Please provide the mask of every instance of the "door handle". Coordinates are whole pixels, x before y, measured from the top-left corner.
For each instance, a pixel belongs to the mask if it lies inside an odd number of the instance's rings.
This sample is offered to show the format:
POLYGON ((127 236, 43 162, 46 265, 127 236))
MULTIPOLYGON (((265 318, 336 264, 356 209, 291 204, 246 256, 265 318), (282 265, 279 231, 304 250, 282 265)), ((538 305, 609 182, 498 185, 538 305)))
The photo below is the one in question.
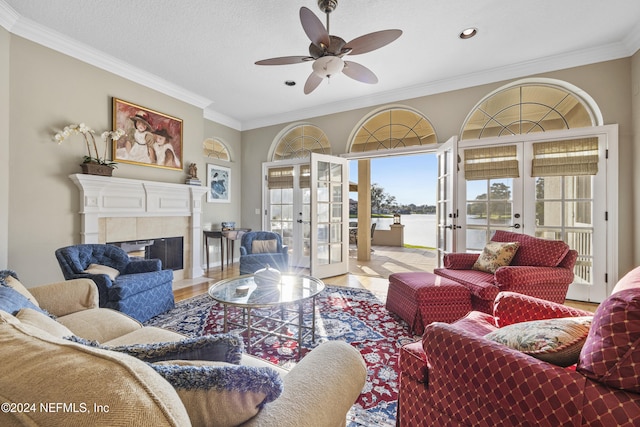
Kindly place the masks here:
POLYGON ((509 227, 513 228, 518 229, 522 226, 521 225, 517 223, 515 224, 514 224, 511 226, 509 227))

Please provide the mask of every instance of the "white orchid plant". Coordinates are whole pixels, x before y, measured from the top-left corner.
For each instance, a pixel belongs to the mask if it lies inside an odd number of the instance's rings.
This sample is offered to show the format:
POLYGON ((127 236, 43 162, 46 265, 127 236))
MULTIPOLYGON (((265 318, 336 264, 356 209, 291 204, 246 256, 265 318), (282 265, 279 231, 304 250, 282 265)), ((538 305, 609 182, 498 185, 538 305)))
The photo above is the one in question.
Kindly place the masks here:
POLYGON ((109 140, 116 141, 122 137, 125 133, 121 128, 113 131, 106 131, 101 134, 101 137, 104 142, 104 151, 102 157, 100 155, 94 135, 95 131, 83 123, 78 124, 72 124, 65 126, 63 130, 54 135, 54 140, 59 144, 71 136, 77 134, 82 134, 86 143, 88 155, 83 157, 83 163, 95 163, 112 167, 116 167, 116 163, 106 159, 107 152, 107 148, 109 140))

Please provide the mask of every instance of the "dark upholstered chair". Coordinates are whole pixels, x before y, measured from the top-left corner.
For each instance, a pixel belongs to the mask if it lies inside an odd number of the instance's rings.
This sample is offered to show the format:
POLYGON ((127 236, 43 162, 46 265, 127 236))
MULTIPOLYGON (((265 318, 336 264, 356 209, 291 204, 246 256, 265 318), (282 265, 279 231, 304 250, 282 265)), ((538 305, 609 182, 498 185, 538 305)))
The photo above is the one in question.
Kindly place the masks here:
POLYGON ((162 270, 161 261, 157 259, 130 259, 124 250, 116 246, 105 244, 81 244, 61 248, 54 252, 66 280, 81 278, 89 278, 95 282, 99 291, 99 303, 100 307, 115 309, 143 322, 174 307, 175 306, 172 288, 173 274, 172 270, 162 270))
POLYGON ((253 231, 244 234, 241 241, 240 254, 240 274, 251 274, 260 269, 265 268, 267 264, 271 267, 284 272, 288 270, 288 247, 282 245, 282 239, 280 235, 276 233, 268 231, 253 231))

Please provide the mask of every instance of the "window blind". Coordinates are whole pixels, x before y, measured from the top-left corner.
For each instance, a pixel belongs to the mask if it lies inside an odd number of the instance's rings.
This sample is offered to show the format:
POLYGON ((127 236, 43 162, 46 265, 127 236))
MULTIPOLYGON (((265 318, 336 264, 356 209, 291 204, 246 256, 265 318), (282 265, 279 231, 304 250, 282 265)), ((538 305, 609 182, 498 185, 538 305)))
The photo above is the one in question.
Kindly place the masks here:
POLYGON ((464 150, 464 171, 466 180, 478 180, 500 178, 515 178, 519 177, 519 166, 517 158, 517 149, 514 144, 509 146, 502 146, 468 149, 464 150))
POLYGON ((278 168, 272 168, 268 170, 268 189, 274 189, 293 188, 293 167, 282 167, 278 168))
POLYGON ((555 176, 566 176, 595 175, 598 171, 598 137, 585 138, 559 141, 533 143, 532 177, 555 176))
POLYGON ((310 188, 310 177, 311 171, 310 173, 311 166, 309 165, 301 165, 300 168, 300 173, 299 184, 300 188, 310 188))

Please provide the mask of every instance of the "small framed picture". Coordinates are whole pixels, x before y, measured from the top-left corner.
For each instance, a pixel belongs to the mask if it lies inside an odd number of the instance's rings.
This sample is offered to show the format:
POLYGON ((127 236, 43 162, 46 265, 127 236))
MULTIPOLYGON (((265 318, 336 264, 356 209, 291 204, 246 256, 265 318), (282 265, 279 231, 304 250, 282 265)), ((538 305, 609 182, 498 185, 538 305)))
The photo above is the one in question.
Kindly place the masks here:
POLYGON ((182 160, 183 120, 131 103, 113 97, 113 129, 121 129, 125 131, 125 135, 113 143, 113 161, 119 163, 128 163, 177 170, 183 170, 182 160))
POLYGON ((207 202, 214 203, 230 203, 230 197, 231 171, 229 168, 213 164, 207 164, 207 183, 208 189, 207 198, 207 202))

